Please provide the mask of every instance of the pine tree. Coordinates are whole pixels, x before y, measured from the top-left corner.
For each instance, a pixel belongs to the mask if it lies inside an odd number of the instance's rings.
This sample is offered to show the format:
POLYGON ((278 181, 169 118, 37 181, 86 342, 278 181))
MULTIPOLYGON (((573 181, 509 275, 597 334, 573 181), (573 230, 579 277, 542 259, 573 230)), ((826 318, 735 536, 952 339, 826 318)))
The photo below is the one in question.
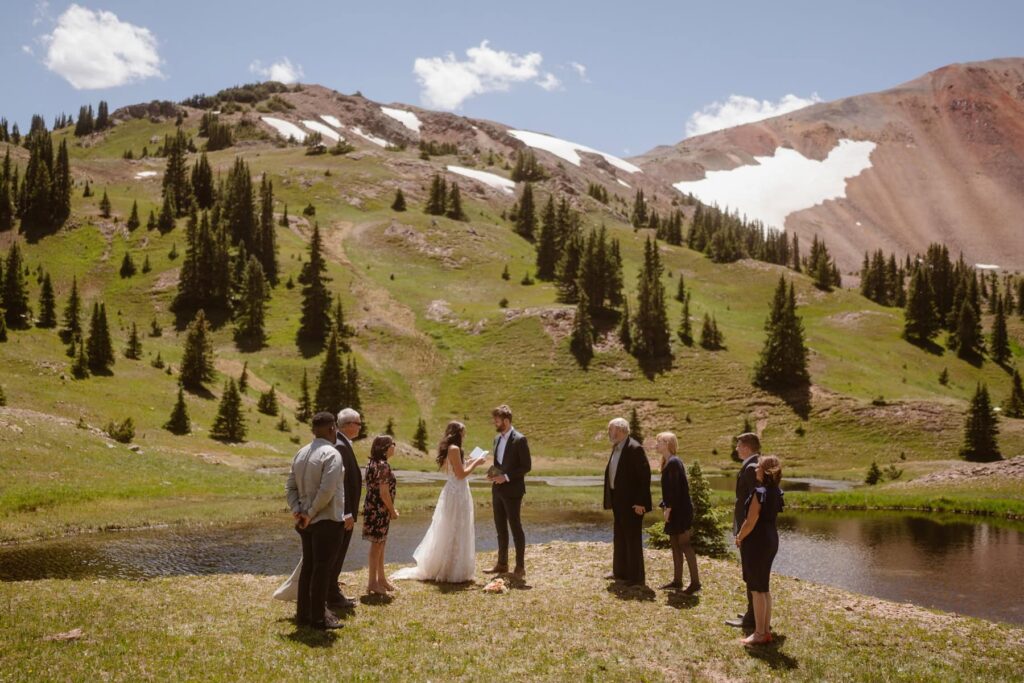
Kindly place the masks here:
POLYGON ((100 213, 101 217, 106 218, 110 218, 112 214, 112 207, 111 202, 105 189, 103 195, 99 203, 100 213))
POLYGON ((138 213, 138 208, 137 201, 133 201, 133 203, 130 215, 127 221, 126 226, 129 231, 133 231, 140 227, 141 223, 138 213))
POLYGON ((314 224, 314 229, 311 237, 308 260, 304 263, 298 280, 302 285, 302 307, 297 342, 301 346, 318 351, 322 349, 326 340, 330 326, 330 316, 331 296, 325 284, 331 279, 326 276, 326 265, 322 253, 322 243, 318 224, 314 224))
POLYGON ((313 412, 312 403, 309 390, 308 373, 304 368, 302 379, 300 385, 300 392, 295 417, 300 423, 306 423, 311 419, 313 412))
POLYGON ((697 553, 707 556, 719 557, 729 554, 725 544, 721 519, 718 512, 711 502, 711 487, 704 475, 698 461, 694 461, 689 468, 688 479, 690 490, 690 495, 694 511, 694 516, 691 537, 691 543, 697 553))
POLYGON ((904 314, 904 338, 912 341, 923 342, 933 338, 938 331, 940 324, 933 302, 934 294, 923 268, 916 267, 912 276, 904 314))
POLYGON ((644 262, 638 277, 637 310, 634 319, 633 352, 639 358, 663 358, 670 354, 670 340, 665 299, 665 289, 661 280, 662 268, 657 245, 653 239, 648 238, 645 243, 644 262))
POLYGON ((348 397, 347 376, 341 360, 337 333, 333 330, 328 341, 325 355, 320 370, 318 382, 313 405, 316 411, 327 411, 336 414, 348 404, 348 397))
POLYGON ((156 227, 161 234, 166 234, 175 228, 176 223, 172 205, 169 196, 165 197, 157 220, 156 227))
POLYGON ((13 229, 15 222, 15 209, 14 202, 15 192, 12 186, 12 164, 10 154, 9 146, 6 151, 2 167, 0 167, 0 233, 13 229))
POLYGON ((439 174, 435 174, 433 177, 427 203, 424 208, 424 212, 430 215, 443 215, 446 213, 447 199, 447 189, 445 179, 439 174))
POLYGON ((417 427, 413 439, 413 447, 422 452, 426 452, 427 448, 427 437, 428 439, 426 424, 422 417, 418 419, 417 427))
POLYGON ((804 341, 803 323, 795 311, 795 292, 791 283, 787 294, 785 277, 780 276, 769 315, 765 325, 766 339, 754 372, 754 384, 769 391, 808 385, 810 381, 807 366, 807 351, 804 341))
POLYGON ((7 399, 2 386, 0 386, 0 407, 7 407, 7 399))
POLYGON ((594 340, 594 331, 590 313, 590 308, 588 296, 585 291, 580 294, 570 340, 570 350, 582 367, 587 367, 594 354, 593 348, 594 340))
POLYGON ((246 434, 246 425, 241 403, 241 397, 233 379, 229 378, 225 386, 218 408, 218 413, 210 431, 210 437, 214 439, 229 442, 241 442, 245 440, 246 434))
POLYGON ((57 326, 56 304, 54 291, 49 273, 45 273, 43 277, 40 293, 39 304, 40 314, 36 324, 39 328, 53 328, 57 326))
POLYGON ((94 131, 101 131, 111 126, 108 111, 108 106, 107 102, 101 100, 98 105, 97 112, 94 124, 94 131))
POLYGON ((53 182, 51 198, 51 227, 56 228, 62 226, 70 216, 71 208, 71 186, 70 165, 66 139, 63 139, 59 147, 53 173, 53 182))
POLYGON ((685 279, 681 272, 678 279, 676 298, 676 300, 682 303, 686 301, 686 296, 685 279))
POLYGON ((244 360, 242 370, 239 377, 237 385, 240 393, 246 393, 249 385, 248 380, 248 362, 244 360))
POLYGON ((984 349, 979 317, 976 307, 968 297, 961 305, 956 329, 950 340, 955 346, 958 357, 970 360, 979 358, 984 349))
POLYGON ((1012 375, 1010 395, 1004 405, 1004 409, 1003 414, 1008 417, 1015 418, 1024 418, 1024 385, 1019 371, 1015 368, 1012 375))
POLYGON ((260 195, 260 208, 259 219, 253 244, 253 249, 262 266, 266 278, 271 284, 276 285, 278 278, 277 250, 275 224, 273 217, 273 207, 274 203, 272 183, 264 172, 261 180, 260 195))
POLYGON ((226 236, 216 217, 211 221, 209 212, 203 212, 199 219, 192 213, 188 222, 186 237, 186 251, 181 268, 177 293, 171 305, 180 323, 191 319, 200 308, 218 312, 226 311, 230 308, 231 276, 230 259, 226 236))
POLYGON ((631 354, 632 350, 632 323, 629 310, 628 301, 624 301, 623 305, 618 334, 619 340, 626 352, 631 354))
POLYGON ((61 331, 63 337, 67 340, 72 340, 77 337, 81 336, 82 331, 81 308, 81 301, 77 285, 77 278, 73 277, 72 286, 63 313, 63 327, 61 331))
POLYGON ((88 338, 86 344, 86 351, 89 369, 93 374, 107 374, 115 361, 114 352, 107 319, 105 304, 96 303, 94 305, 88 338))
POLYGON ((270 295, 270 290, 260 261, 254 256, 250 256, 245 270, 240 294, 235 306, 235 339, 241 348, 251 350, 261 348, 265 340, 265 328, 266 310, 270 295))
POLYGON ((24 273, 25 267, 20 247, 18 241, 14 241, 9 248, 3 270, 3 281, 0 290, 0 306, 4 311, 6 326, 12 329, 21 329, 27 327, 31 318, 31 310, 29 304, 28 288, 24 273))
POLYGON ((391 207, 391 210, 398 212, 403 212, 407 209, 404 195, 400 187, 396 191, 391 207))
POLYGON ((191 391, 201 391, 205 382, 211 381, 214 377, 213 352, 211 334, 207 321, 204 310, 200 309, 187 327, 180 367, 180 380, 184 387, 191 391))
MULTIPOLYGON (((89 368, 89 362, 86 355, 84 342, 79 339, 77 343, 77 352, 73 355, 74 359, 71 369, 72 377, 76 379, 84 379, 88 377, 90 373, 89 368)), ((75 345, 74 340, 71 345, 75 345)))
POLYGON ((536 228, 536 215, 534 203, 532 184, 529 182, 525 182, 523 187, 519 202, 519 206, 515 223, 515 232, 525 239, 532 242, 534 239, 536 228))
POLYGON ((287 204, 284 204, 283 210, 281 218, 278 224, 282 227, 289 227, 290 222, 288 214, 288 209, 287 204))
POLYGON ((687 346, 692 346, 694 340, 693 338, 692 323, 690 317, 690 297, 687 293, 683 299, 683 304, 678 334, 681 341, 687 346))
POLYGON ((179 383, 177 399, 170 416, 168 420, 164 425, 164 429, 176 435, 183 435, 191 432, 191 423, 185 400, 183 388, 179 383))
POLYGON ((347 324, 341 296, 339 293, 335 300, 335 304, 332 316, 334 327, 337 332, 339 339, 339 347, 342 351, 348 352, 352 349, 346 340, 355 335, 355 330, 347 324))
POLYGON ((151 272, 152 268, 149 258, 148 254, 145 254, 143 264, 140 271, 144 274, 151 272))
POLYGON ((723 346, 723 339, 716 322, 715 318, 706 312, 705 313, 703 320, 700 342, 701 347, 708 350, 720 350, 723 346))
POLYGON ((878 466, 876 461, 873 460, 869 468, 865 478, 864 483, 872 486, 877 484, 882 478, 882 474, 881 470, 878 466))
POLYGON ((130 253, 126 251, 123 258, 119 271, 120 277, 123 278, 130 278, 136 274, 136 267, 130 253))
POLYGON ((990 352, 992 360, 996 363, 1002 365, 1008 362, 1011 356, 1011 352, 1007 327, 1007 322, 1005 309, 1003 300, 996 292, 993 296, 995 300, 995 313, 990 340, 990 352))
POLYGON ((94 120, 92 106, 90 105, 80 107, 79 115, 75 127, 73 134, 77 137, 85 136, 91 134, 94 130, 94 120))
POLYGON ((630 436, 643 445, 644 437, 642 425, 636 406, 632 406, 629 425, 630 436))
POLYGON ((278 402, 276 396, 276 390, 272 385, 269 390, 260 394, 257 403, 257 410, 262 413, 271 416, 276 416, 278 413, 278 402))
POLYGON ((462 221, 467 220, 461 202, 461 195, 458 183, 452 182, 448 198, 446 216, 454 220, 462 221))
POLYGON ((126 358, 134 360, 139 360, 142 356, 142 344, 137 329, 136 323, 132 322, 128 341, 124 353, 126 358))
POLYGON ((635 195, 633 207, 631 215, 631 223, 634 228, 646 227, 649 223, 648 206, 642 189, 638 189, 635 195))
POLYGON ((165 136, 164 151, 167 160, 162 185, 162 196, 173 217, 187 216, 193 205, 192 187, 190 183, 186 157, 190 141, 183 131, 179 128, 173 137, 169 135, 165 136))
POLYGON ((191 183, 197 209, 204 210, 212 208, 215 200, 215 194, 213 173, 204 150, 194 164, 191 173, 191 183))
POLYGON ((537 278, 543 281, 549 281, 555 278, 558 256, 558 246, 557 242, 559 229, 553 194, 548 199, 542 216, 540 232, 536 247, 537 278))
POLYGON ((365 438, 367 434, 367 419, 362 407, 360 395, 359 383, 359 372, 354 358, 349 357, 346 366, 346 387, 348 394, 346 405, 361 413, 362 418, 360 428, 356 438, 358 439, 365 438))
POLYGON ((4 317, 4 312, 2 308, 0 308, 0 342, 8 342, 7 326, 4 317))
POLYGON ((959 452, 960 457, 970 461, 981 462, 989 462, 1003 459, 997 443, 998 432, 997 419, 992 407, 987 387, 983 384, 979 383, 972 399, 965 422, 964 433, 964 442, 959 452))

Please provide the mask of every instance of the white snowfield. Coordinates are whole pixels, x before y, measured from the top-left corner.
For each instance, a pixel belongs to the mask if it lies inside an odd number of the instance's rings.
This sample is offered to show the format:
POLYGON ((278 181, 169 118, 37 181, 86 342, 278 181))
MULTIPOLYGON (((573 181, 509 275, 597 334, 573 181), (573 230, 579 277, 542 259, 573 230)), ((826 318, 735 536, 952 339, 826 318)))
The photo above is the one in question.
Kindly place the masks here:
POLYGON ((328 125, 314 120, 303 120, 302 124, 312 131, 320 133, 323 137, 328 138, 336 142, 345 138, 328 125))
POLYGON ((777 148, 774 156, 754 157, 757 163, 723 171, 708 171, 702 180, 677 182, 673 186, 683 194, 691 193, 704 204, 716 204, 731 211, 736 211, 750 219, 757 219, 771 227, 784 229, 786 218, 792 213, 818 205, 828 200, 846 197, 846 181, 871 167, 870 156, 876 146, 875 142, 841 139, 823 161, 811 160, 793 149, 777 148))
POLYGON ((154 177, 158 175, 158 171, 143 171, 135 173, 135 179, 142 179, 147 178, 154 177))
POLYGON ((351 127, 352 132, 368 141, 381 147, 386 147, 390 144, 387 140, 362 131, 359 127, 351 127))
POLYGON ((544 134, 520 130, 509 130, 509 134, 530 147, 546 151, 576 166, 581 166, 581 159, 579 152, 591 153, 602 156, 608 163, 621 170, 631 173, 642 173, 642 169, 620 158, 580 144, 574 143, 544 134))
POLYGON ((979 263, 975 264, 975 268, 985 270, 999 270, 1000 266, 992 264, 985 264, 979 263))
POLYGON ((623 180, 618 178, 616 178, 617 182, 621 185, 627 188, 631 188, 631 186, 623 180))
POLYGON ((288 121, 273 117, 263 116, 261 120, 272 127, 284 138, 294 137, 297 142, 303 142, 308 134, 295 124, 288 121))
POLYGON ((407 128, 415 133, 419 133, 422 125, 421 121, 414 112, 392 108, 381 106, 380 108, 383 114, 398 121, 407 128))
POLYGON ((511 180, 489 172, 449 165, 445 168, 450 172, 470 178, 489 186, 507 193, 508 194, 514 194, 515 188, 515 182, 511 180))
POLYGON ((335 116, 331 115, 320 115, 320 118, 330 125, 334 127, 339 129, 343 128, 341 122, 335 116))

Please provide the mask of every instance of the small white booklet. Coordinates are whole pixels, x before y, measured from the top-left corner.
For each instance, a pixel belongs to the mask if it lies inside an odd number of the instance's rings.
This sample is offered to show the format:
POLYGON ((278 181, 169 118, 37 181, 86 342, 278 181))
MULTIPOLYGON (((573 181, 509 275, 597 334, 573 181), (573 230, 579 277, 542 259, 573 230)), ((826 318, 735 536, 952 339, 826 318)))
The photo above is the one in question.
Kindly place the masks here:
POLYGON ((475 460, 481 458, 486 458, 490 451, 483 450, 476 446, 470 455, 469 460, 475 460))

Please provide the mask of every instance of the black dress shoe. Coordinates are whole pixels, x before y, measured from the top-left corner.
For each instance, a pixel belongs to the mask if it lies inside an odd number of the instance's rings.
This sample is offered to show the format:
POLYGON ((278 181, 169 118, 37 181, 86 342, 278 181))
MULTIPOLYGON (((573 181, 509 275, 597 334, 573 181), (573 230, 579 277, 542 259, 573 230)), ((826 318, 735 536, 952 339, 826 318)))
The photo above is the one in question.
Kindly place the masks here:
POLYGON ((682 588, 682 585, 681 581, 673 581, 671 582, 660 586, 660 590, 677 590, 682 588))
POLYGON ((327 616, 323 621, 312 623, 312 628, 320 630, 334 630, 343 628, 343 624, 333 616, 327 616))
POLYGON ((697 583, 692 583, 686 587, 682 592, 687 595, 693 595, 701 590, 701 584, 697 583))
POLYGON ((341 599, 334 599, 326 605, 331 609, 337 611, 354 609, 356 606, 356 602, 343 596, 341 599))

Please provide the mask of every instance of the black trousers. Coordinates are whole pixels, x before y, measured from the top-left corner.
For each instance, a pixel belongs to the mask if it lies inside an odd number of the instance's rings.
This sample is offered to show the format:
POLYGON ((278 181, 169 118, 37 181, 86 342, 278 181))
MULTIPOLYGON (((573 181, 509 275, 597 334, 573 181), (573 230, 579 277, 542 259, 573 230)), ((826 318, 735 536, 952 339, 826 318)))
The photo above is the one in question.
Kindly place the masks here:
POLYGON ((300 572, 298 584, 297 610, 296 614, 298 622, 316 624, 324 621, 329 577, 339 549, 341 535, 338 530, 342 523, 331 520, 322 520, 298 531, 302 544, 302 568, 300 572))
POLYGON ((492 505, 498 541, 498 565, 508 566, 509 528, 511 533, 515 548, 516 560, 516 568, 524 568, 525 552, 525 535, 521 520, 521 509, 523 496, 508 496, 498 492, 500 486, 492 486, 492 505))
POLYGON ((614 520, 613 535, 613 574, 616 579, 631 582, 643 582, 645 578, 645 572, 643 552, 643 516, 635 513, 631 506, 613 505, 613 516, 614 520))
POLYGON ((328 579, 328 602, 339 602, 345 598, 340 590, 339 579, 355 527, 353 524, 353 529, 344 529, 344 523, 340 524, 340 538, 338 551, 328 579))

